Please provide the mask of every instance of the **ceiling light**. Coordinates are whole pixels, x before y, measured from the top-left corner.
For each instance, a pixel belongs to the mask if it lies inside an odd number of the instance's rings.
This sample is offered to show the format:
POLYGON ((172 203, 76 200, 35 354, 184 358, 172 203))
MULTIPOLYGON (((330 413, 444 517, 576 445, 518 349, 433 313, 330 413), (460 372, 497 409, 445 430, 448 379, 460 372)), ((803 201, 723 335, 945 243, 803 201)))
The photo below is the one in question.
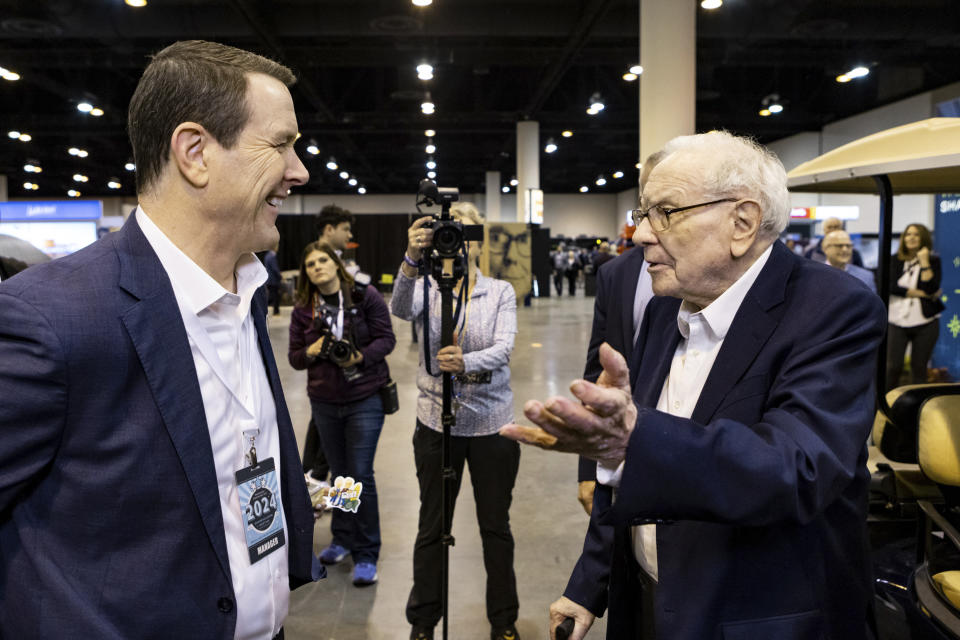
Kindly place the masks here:
POLYGON ((771 116, 771 112, 768 108, 764 108, 759 111, 759 115, 764 117, 771 116))
POLYGON ((360 186, 357 190, 358 194, 364 194, 368 191, 362 186, 360 186))
POLYGON ((549 138, 544 148, 544 151, 549 154, 555 152, 558 148, 553 138, 549 138))
POLYGON ((429 154, 431 154, 435 152, 437 147, 433 144, 428 144, 425 148, 425 152, 429 154))
POLYGON ((331 156, 326 164, 326 167, 330 170, 335 170, 339 167, 338 166, 334 158, 334 157, 331 156))
POLYGON ((437 175, 435 171, 429 171, 428 170, 427 177, 432 180, 436 178, 436 174, 437 175))
POLYGON ((422 112, 426 115, 432 115, 435 111, 435 106, 433 102, 427 100, 421 104, 421 108, 422 112))
POLYGON ((510 187, 506 185, 504 185, 503 187, 502 185, 501 191, 504 193, 509 193, 510 189, 510 187))
POLYGON ((431 129, 427 129, 424 133, 426 137, 432 137, 436 134, 435 130, 431 129))
POLYGON ((124 168, 128 171, 135 171, 136 168, 134 163, 132 162, 127 162, 124 166, 124 168))
POLYGON ((594 92, 591 96, 589 101, 590 105, 587 111, 588 114, 593 115, 597 114, 605 108, 605 105, 601 96, 598 92, 594 92))
POLYGON ((35 183, 30 182, 26 182, 24 183, 23 184, 23 188, 27 190, 37 190, 39 186, 35 183))
POLYGON ((126 4, 132 7, 136 7, 138 8, 146 6, 148 0, 125 0, 126 4))
POLYGON ((845 83, 851 81, 852 79, 849 75, 845 73, 840 75, 836 77, 836 81, 839 83, 845 83))
POLYGON ((770 112, 774 114, 779 113, 783 111, 783 107, 780 103, 777 103, 769 105, 769 108, 770 112))
POLYGON ((340 171, 339 176, 340 178, 345 180, 349 178, 349 173, 345 171, 340 171))
POLYGON ((601 186, 605 185, 607 181, 603 175, 599 175, 596 180, 595 183, 597 186, 601 186))
POLYGON ((642 163, 638 162, 634 164, 636 169, 640 169, 641 168, 641 164, 642 163))
POLYGON ((561 134, 563 137, 568 138, 573 136, 573 132, 569 130, 564 130, 561 134))
POLYGON ((621 171, 617 171, 612 174, 613 179, 619 179, 623 177, 624 173, 621 171))
POLYGON ((584 185, 580 187, 579 190, 581 193, 585 193, 589 191, 589 187, 585 185, 584 185))
POLYGON ((18 140, 22 142, 28 142, 32 140, 32 136, 30 134, 26 133, 20 133, 18 137, 18 140))
POLYGON ((113 189, 120 189, 122 186, 120 182, 116 178, 112 178, 107 184, 108 188, 113 189))
POLYGON ((622 75, 622 79, 626 81, 631 82, 637 80, 638 76, 637 75, 633 73, 627 72, 622 75))
POLYGON ((356 186, 358 182, 356 178, 351 177, 350 179, 349 177, 348 184, 351 186, 356 186))
POLYGON ((417 72, 419 80, 429 80, 433 79, 433 69, 432 65, 426 63, 422 63, 416 67, 417 72))
POLYGON ((515 177, 513 177, 510 181, 510 185, 513 186, 517 186, 518 184, 518 179, 515 177))
POLYGON ((859 66, 849 71, 845 74, 852 79, 855 78, 863 77, 869 74, 869 69, 863 66, 859 66))
POLYGON ((90 103, 84 102, 80 102, 82 103, 78 103, 77 108, 80 111, 84 113, 88 113, 92 111, 94 107, 90 103))
POLYGON ((102 109, 95 107, 90 111, 90 115, 95 117, 99 117, 103 115, 104 111, 102 109))
POLYGON ((67 193, 68 196, 73 197, 75 198, 80 196, 82 194, 78 191, 73 189, 69 189, 67 193))
POLYGON ((12 130, 8 132, 8 137, 12 139, 18 139, 21 134, 20 132, 15 130, 12 130))
POLYGON ((88 176, 81 174, 74 174, 73 176, 73 180, 79 182, 88 182, 89 180, 88 176))
POLYGON ((779 95, 775 93, 765 96, 761 101, 762 108, 759 114, 765 117, 773 114, 777 114, 782 112, 784 108, 780 101, 779 95))
POLYGON ((412 0, 412 4, 415 6, 422 7, 429 6, 432 4, 432 0, 412 0))
POLYGON ((319 150, 318 146, 314 143, 311 144, 306 147, 306 151, 312 155, 317 155, 319 154, 319 150))
POLYGON ((700 4, 702 8, 710 10, 719 8, 723 5, 722 0, 702 0, 700 4))
POLYGON ((431 159, 426 162, 426 166, 427 168, 432 170, 436 168, 436 163, 435 161, 431 159))
POLYGON ((643 67, 640 65, 634 65, 629 68, 629 72, 639 76, 643 73, 643 67))
POLYGON ((0 67, 0 78, 10 81, 14 81, 19 80, 21 76, 17 73, 2 67, 0 67))
POLYGON ((42 172, 42 168, 38 165, 33 163, 28 163, 23 166, 24 171, 31 173, 38 173, 42 172))

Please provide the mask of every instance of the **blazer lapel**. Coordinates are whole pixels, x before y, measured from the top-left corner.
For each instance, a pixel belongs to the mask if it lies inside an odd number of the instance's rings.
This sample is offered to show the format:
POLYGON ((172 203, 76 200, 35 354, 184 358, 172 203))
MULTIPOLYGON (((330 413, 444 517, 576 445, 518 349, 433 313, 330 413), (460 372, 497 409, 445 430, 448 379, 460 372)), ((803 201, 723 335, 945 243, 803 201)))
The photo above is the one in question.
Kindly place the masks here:
POLYGON ((647 316, 644 321, 648 326, 645 334, 641 332, 630 369, 636 368, 637 373, 633 383, 633 397, 641 406, 655 408, 672 363, 672 357, 681 338, 676 319, 680 303, 680 299, 670 298, 654 298, 648 307, 647 316))
POLYGON ((632 351, 635 328, 633 324, 633 313, 640 267, 643 262, 642 257, 638 259, 637 253, 643 253, 639 247, 635 247, 623 258, 628 261, 620 274, 620 301, 621 327, 623 344, 626 354, 632 351))
POLYGON ((116 245, 120 266, 120 287, 138 299, 121 316, 142 366, 165 426, 182 464, 207 533, 225 575, 229 578, 230 574, 215 466, 200 388, 186 331, 169 278, 132 215, 118 234, 116 245))
POLYGON ((740 305, 716 359, 716 363, 722 363, 722 367, 714 366, 709 374, 691 418, 696 422, 703 424, 708 423, 722 401, 739 382, 780 321, 780 315, 771 311, 784 300, 784 294, 796 257, 776 240, 767 263, 740 305))

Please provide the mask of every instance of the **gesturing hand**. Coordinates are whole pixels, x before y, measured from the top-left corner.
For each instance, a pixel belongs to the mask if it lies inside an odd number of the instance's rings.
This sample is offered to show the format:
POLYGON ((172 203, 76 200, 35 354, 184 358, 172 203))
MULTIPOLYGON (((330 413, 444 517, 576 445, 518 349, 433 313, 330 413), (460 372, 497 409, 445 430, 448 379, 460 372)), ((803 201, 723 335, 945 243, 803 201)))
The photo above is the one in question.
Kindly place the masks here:
POLYGON ((630 435, 635 425, 637 410, 632 400, 629 385, 629 371, 622 355, 605 343, 600 347, 599 355, 603 371, 596 384, 581 380, 574 381, 569 388, 579 403, 563 397, 555 396, 542 403, 533 399, 524 405, 524 415, 538 427, 509 424, 502 426, 499 433, 508 438, 545 449, 577 453, 612 467, 619 465, 624 459, 630 435))

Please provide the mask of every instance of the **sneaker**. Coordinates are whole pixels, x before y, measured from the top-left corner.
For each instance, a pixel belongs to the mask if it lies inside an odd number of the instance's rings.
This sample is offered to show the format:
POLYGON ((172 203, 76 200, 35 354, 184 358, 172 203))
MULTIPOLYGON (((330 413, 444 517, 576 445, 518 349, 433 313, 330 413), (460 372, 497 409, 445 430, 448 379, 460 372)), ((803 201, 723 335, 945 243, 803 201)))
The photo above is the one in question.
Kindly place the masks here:
POLYGON ((364 562, 360 562, 355 565, 353 573, 353 584, 356 586, 368 586, 376 583, 378 579, 377 569, 375 563, 364 562))
POLYGON ((491 628, 491 640, 520 640, 519 634, 517 633, 516 628, 512 625, 501 629, 491 628))
POLYGON ((426 627, 415 625, 411 628, 410 640, 433 640, 433 627, 426 627))
POLYGON ((334 565, 342 561, 349 553, 347 549, 334 543, 332 543, 320 552, 319 558, 322 564, 327 565, 334 565))

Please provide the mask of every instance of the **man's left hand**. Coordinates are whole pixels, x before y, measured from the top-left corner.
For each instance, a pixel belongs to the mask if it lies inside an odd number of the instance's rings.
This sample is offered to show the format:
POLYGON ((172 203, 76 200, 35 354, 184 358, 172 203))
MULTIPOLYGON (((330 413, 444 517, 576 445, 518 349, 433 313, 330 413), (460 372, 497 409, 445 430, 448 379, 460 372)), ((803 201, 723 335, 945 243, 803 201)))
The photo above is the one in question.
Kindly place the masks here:
POLYGON ((501 427, 500 434, 514 440, 546 449, 580 454, 610 467, 617 467, 625 457, 627 446, 638 414, 630 393, 628 368, 622 355, 605 343, 599 349, 599 356, 603 371, 596 384, 581 380, 574 381, 569 388, 579 403, 566 398, 555 396, 542 403, 533 399, 524 405, 524 415, 539 427, 508 424, 501 427))

